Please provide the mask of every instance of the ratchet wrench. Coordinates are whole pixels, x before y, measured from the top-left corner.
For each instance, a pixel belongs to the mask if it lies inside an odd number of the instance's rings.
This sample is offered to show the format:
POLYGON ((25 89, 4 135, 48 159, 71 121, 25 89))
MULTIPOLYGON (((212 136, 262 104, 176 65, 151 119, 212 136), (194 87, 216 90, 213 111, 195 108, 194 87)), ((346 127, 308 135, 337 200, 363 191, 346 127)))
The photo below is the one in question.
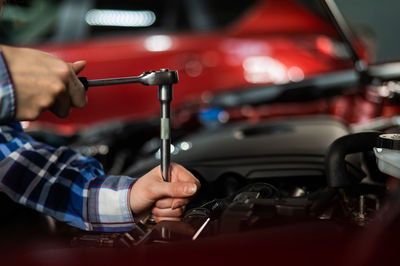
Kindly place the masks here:
POLYGON ((178 75, 177 71, 171 71, 167 69, 162 69, 159 71, 153 71, 143 72, 140 76, 104 79, 92 80, 88 80, 84 77, 79 77, 86 90, 90 87, 99 86, 103 86, 123 84, 140 83, 147 86, 151 86, 158 85, 158 98, 160 102, 160 137, 161 141, 160 145, 161 161, 161 169, 163 180, 169 182, 170 154, 171 139, 170 108, 170 104, 172 100, 172 85, 178 83, 178 75))

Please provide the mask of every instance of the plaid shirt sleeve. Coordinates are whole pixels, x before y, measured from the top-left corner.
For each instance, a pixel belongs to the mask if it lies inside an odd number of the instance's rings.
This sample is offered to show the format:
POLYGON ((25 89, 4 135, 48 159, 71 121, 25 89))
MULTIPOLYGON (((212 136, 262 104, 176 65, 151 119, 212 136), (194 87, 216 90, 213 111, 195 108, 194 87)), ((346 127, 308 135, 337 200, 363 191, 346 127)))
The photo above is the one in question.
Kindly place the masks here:
POLYGON ((8 68, 1 49, 0 50, 0 124, 3 124, 7 122, 12 120, 15 116, 15 105, 14 90, 12 81, 9 73, 8 68))
POLYGON ((136 179, 125 176, 105 176, 98 162, 94 159, 86 157, 66 147, 54 148, 34 140, 24 133, 19 123, 13 122, 6 125, 0 126, 0 191, 4 192, 15 201, 60 220, 85 230, 106 231, 127 231, 133 228, 133 219, 129 204, 129 192, 131 187, 136 179))

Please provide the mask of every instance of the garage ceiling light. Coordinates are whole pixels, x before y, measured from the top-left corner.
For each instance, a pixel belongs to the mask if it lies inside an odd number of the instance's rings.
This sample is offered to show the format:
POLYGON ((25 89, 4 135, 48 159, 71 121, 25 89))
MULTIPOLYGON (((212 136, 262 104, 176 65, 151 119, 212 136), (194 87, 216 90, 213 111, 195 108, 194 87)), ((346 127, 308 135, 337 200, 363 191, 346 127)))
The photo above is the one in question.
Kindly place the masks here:
POLYGON ((153 35, 155 36, 151 36, 145 39, 144 45, 145 47, 148 51, 157 52, 165 51, 169 50, 172 46, 172 40, 169 36, 163 35, 153 35))
POLYGON ((85 17, 86 23, 92 26, 106 26, 129 27, 148 27, 152 25, 156 20, 156 16, 154 12, 147 10, 135 11, 119 10, 97 9, 93 9, 88 11, 85 17))

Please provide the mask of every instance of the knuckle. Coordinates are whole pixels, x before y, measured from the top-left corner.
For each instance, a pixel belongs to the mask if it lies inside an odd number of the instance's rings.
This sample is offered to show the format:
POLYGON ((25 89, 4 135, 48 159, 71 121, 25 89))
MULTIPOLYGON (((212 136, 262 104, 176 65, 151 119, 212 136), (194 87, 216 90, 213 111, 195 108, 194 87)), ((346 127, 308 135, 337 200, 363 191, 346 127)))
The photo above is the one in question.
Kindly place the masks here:
POLYGON ((64 83, 59 81, 55 81, 51 83, 50 88, 50 89, 52 93, 57 95, 60 94, 65 91, 66 87, 64 83))
POLYGON ((48 109, 46 108, 50 107, 53 102, 52 98, 48 96, 44 96, 39 98, 38 103, 39 108, 43 110, 44 109, 48 109))
POLYGON ((61 63, 60 63, 57 69, 57 74, 58 72, 59 77, 61 77, 61 79, 66 80, 68 79, 71 73, 70 67, 65 63, 63 62, 61 63))
POLYGON ((40 115, 43 109, 44 108, 38 107, 34 107, 29 110, 28 109, 27 115, 29 118, 29 120, 36 120, 40 115))
POLYGON ((160 210, 157 208, 153 208, 152 210, 152 214, 155 216, 161 216, 160 210))
POLYGON ((34 120, 38 118, 40 114, 40 111, 39 110, 35 108, 36 109, 31 109, 26 112, 22 115, 23 120, 30 120, 28 121, 34 120))
POLYGON ((176 217, 177 216, 179 217, 183 215, 183 208, 179 208, 175 210, 176 217))

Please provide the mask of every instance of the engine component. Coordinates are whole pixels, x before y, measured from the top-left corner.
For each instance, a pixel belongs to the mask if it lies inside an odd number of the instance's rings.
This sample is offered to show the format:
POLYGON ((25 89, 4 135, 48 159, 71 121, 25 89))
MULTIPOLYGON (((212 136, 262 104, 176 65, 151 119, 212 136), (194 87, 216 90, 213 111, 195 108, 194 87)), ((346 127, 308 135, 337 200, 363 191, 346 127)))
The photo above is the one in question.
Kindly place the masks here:
POLYGON ((75 237, 71 241, 71 247, 92 247, 103 248, 122 247, 126 248, 139 245, 144 243, 149 240, 149 237, 153 231, 148 229, 145 225, 140 222, 136 222, 133 228, 130 232, 118 233, 87 234, 75 237))
POLYGON ((354 153, 371 151, 375 145, 377 137, 382 133, 376 132, 364 132, 362 133, 357 133, 344 136, 334 141, 330 146, 326 156, 325 165, 327 182, 330 187, 336 187, 334 188, 349 186, 359 183, 365 175, 361 170, 355 167, 351 167, 351 164, 347 163, 345 159, 346 156, 354 153))
MULTIPOLYGON (((175 151, 171 156, 174 162, 181 164, 193 172, 205 182, 215 182, 221 177, 229 175, 239 176, 246 180, 257 182, 261 179, 277 179, 294 178, 299 179, 304 178, 311 183, 324 183, 325 176, 324 171, 324 156, 330 144, 338 138, 348 134, 348 128, 338 120, 328 117, 323 116, 319 117, 308 117, 261 122, 256 125, 249 123, 241 123, 226 125, 220 128, 214 128, 202 131, 181 141, 191 144, 189 149, 179 149, 179 145, 174 143, 175 151)), ((140 160, 123 174, 130 176, 141 176, 158 164, 159 160, 154 153, 154 156, 140 160)))
POLYGON ((395 177, 400 178, 400 134, 381 134, 377 140, 376 146, 374 149, 375 156, 377 157, 377 161, 379 170, 390 175, 395 177))

